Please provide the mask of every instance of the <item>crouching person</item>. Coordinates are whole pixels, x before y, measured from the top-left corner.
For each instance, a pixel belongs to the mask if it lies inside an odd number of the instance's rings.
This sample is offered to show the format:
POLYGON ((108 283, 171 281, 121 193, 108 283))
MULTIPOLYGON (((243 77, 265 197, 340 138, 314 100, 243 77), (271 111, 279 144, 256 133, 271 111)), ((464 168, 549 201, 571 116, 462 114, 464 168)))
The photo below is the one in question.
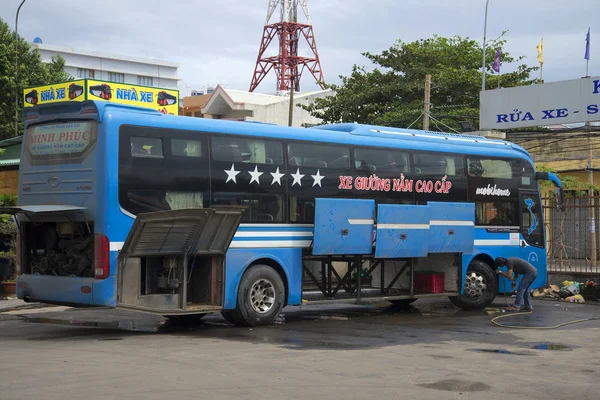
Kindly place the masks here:
POLYGON ((518 289, 516 299, 513 306, 507 308, 512 311, 532 311, 530 287, 536 278, 537 276, 537 269, 531 264, 523 259, 514 257, 510 258, 499 257, 495 259, 496 268, 507 266, 507 271, 506 273, 497 269, 495 273, 501 274, 512 281, 512 286, 514 289, 519 275, 523 275, 518 289))

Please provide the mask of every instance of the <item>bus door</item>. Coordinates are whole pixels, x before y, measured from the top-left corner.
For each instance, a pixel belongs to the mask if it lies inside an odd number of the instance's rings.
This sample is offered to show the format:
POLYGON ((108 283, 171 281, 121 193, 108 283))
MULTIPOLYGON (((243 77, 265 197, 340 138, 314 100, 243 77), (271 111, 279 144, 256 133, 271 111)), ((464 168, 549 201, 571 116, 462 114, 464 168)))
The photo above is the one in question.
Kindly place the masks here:
POLYGON ((117 289, 117 306, 127 308, 139 309, 166 315, 170 313, 195 312, 199 313, 221 310, 224 302, 225 256, 245 211, 244 207, 217 207, 202 209, 186 209, 145 213, 138 215, 119 254, 119 271, 117 289))
POLYGON ((539 193, 535 190, 521 190, 519 198, 521 242, 520 243, 520 258, 528 261, 540 271, 546 271, 546 259, 543 227, 543 223, 539 193))

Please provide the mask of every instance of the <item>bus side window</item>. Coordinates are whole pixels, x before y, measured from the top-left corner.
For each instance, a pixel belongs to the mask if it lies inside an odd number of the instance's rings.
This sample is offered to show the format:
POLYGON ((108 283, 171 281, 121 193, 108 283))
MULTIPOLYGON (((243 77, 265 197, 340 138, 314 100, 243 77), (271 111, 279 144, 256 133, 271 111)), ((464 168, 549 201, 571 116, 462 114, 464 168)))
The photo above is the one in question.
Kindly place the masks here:
POLYGON ((409 161, 409 157, 407 152, 364 148, 357 148, 354 150, 355 162, 355 167, 357 170, 369 172, 393 172, 404 173, 409 172, 410 168, 409 161))
POLYGON ((299 166, 319 168, 332 168, 345 169, 350 167, 350 160, 349 149, 345 147, 316 144, 290 143, 288 146, 288 162, 290 166, 299 166))
POLYGON ((214 136, 211 140, 212 158, 216 161, 237 162, 257 164, 266 164, 283 165, 283 152, 281 143, 276 141, 257 139, 247 139, 243 138, 214 136))
POLYGON ((476 223, 480 225, 499 226, 519 226, 515 208, 515 203, 508 201, 498 201, 496 202, 476 202, 476 223))
POLYGON ((173 156, 184 157, 202 157, 202 142, 197 140, 193 140, 177 139, 173 138, 170 140, 171 144, 171 153, 173 156))
POLYGON ((310 198, 306 197, 299 198, 295 196, 290 196, 290 222, 301 222, 312 223, 314 222, 315 208, 315 202, 314 198, 310 198))
POLYGON ((223 206, 227 205, 240 206, 246 206, 247 209, 243 217, 243 222, 282 222, 283 218, 283 196, 272 194, 238 193, 217 192, 213 194, 212 205, 223 206))
POLYGON ((481 177, 499 179, 509 179, 513 178, 513 167, 510 161, 499 159, 494 159, 492 158, 488 159, 469 157, 468 160, 468 174, 472 177, 481 177))
POLYGON ((132 136, 130 139, 131 151, 131 155, 134 157, 157 157, 162 158, 163 154, 162 139, 158 138, 150 137, 136 137, 132 136))
POLYGON ((414 160, 415 172, 423 175, 454 176, 464 176, 464 167, 463 158, 459 156, 439 154, 429 153, 414 153, 414 160))

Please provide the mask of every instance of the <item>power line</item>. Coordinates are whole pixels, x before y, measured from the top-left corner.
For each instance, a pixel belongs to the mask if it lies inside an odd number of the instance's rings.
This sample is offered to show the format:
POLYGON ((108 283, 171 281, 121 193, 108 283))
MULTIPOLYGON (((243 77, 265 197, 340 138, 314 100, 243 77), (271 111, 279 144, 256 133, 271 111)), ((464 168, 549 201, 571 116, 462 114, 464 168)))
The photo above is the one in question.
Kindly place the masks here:
POLYGON ((572 135, 567 137, 558 139, 554 141, 547 143, 542 143, 532 147, 526 149, 528 152, 533 149, 540 148, 538 147, 543 147, 566 140, 571 139, 576 137, 581 138, 595 137, 600 136, 600 134, 575 134, 577 135, 572 135))

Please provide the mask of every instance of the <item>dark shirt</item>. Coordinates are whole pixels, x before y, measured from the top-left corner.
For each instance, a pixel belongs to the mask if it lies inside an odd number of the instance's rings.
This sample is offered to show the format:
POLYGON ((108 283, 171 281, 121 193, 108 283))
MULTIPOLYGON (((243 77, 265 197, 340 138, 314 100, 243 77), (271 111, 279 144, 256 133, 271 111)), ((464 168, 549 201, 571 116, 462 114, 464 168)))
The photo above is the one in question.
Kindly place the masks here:
POLYGON ((537 276, 537 269, 532 265, 528 262, 520 258, 508 258, 507 266, 508 270, 513 270, 514 273, 521 275, 532 274, 537 276))

